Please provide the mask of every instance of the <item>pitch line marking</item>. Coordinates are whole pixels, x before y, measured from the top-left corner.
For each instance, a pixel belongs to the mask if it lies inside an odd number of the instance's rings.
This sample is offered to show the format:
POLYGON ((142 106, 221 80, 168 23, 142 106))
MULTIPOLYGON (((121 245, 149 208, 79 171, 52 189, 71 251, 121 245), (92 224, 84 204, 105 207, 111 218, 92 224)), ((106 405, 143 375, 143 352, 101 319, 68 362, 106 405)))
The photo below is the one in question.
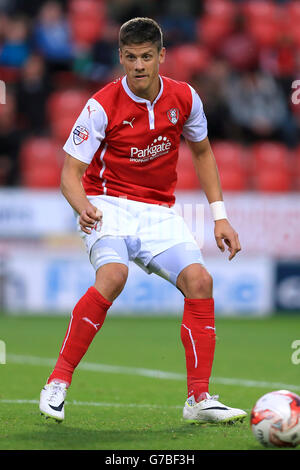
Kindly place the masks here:
MULTIPOLYGON (((172 405, 168 405, 146 404, 137 404, 133 403, 127 404, 118 403, 100 402, 87 402, 74 400, 72 401, 66 401, 65 403, 66 405, 83 406, 104 407, 108 407, 123 408, 123 407, 130 408, 151 408, 162 409, 167 408, 182 409, 184 406, 172 405)), ((0 403, 7 404, 33 404, 35 405, 39 404, 39 400, 33 399, 0 399, 0 403)))
MULTIPOLYGON (((77 368, 83 370, 97 372, 121 374, 131 375, 135 375, 157 379, 172 380, 186 380, 186 375, 184 374, 169 372, 158 370, 120 366, 115 366, 111 365, 85 362, 79 364, 77 368)), ((212 377, 211 383, 233 386, 251 387, 275 389, 285 389, 297 391, 300 391, 300 385, 289 384, 278 382, 261 381, 246 379, 219 377, 212 377)), ((12 354, 7 354, 6 360, 8 366, 10 363, 21 364, 25 364, 39 366, 55 367, 56 359, 12 354)))

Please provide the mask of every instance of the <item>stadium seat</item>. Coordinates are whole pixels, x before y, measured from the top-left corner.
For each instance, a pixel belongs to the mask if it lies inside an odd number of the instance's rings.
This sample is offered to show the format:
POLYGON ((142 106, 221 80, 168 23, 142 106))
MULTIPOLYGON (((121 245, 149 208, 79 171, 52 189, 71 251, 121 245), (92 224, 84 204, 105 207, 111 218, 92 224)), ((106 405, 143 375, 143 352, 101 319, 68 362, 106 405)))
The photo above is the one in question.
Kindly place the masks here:
POLYGON ((291 154, 284 144, 274 142, 261 142, 253 145, 251 150, 252 168, 252 180, 254 189, 261 191, 265 191, 284 192, 292 190, 291 154))
POLYGON ((106 18, 105 9, 105 2, 97 0, 71 0, 69 8, 69 17, 73 40, 76 44, 85 45, 91 44, 98 40, 102 35, 104 30, 106 18))
POLYGON ((251 20, 247 26, 247 30, 255 41, 258 47, 269 47, 276 46, 278 39, 280 36, 281 32, 277 21, 272 19, 262 19, 258 18, 260 19, 251 20))
POLYGON ((55 140, 62 145, 66 142, 74 125, 75 120, 73 116, 72 115, 70 116, 60 116, 51 123, 51 129, 52 135, 55 140))
POLYGON ((300 2, 288 2, 287 4, 281 7, 281 11, 279 16, 277 20, 279 32, 282 38, 289 39, 293 44, 294 42, 294 47, 300 46, 300 30, 299 26, 300 18, 300 2))
POLYGON ((179 154, 177 166, 177 175, 178 177, 177 181, 176 190, 200 190, 200 184, 198 178, 196 174, 191 152, 187 144, 183 141, 182 141, 179 148, 179 154))
POLYGON ((300 145, 295 149, 294 154, 294 165, 292 174, 293 178, 293 190, 298 191, 300 191, 300 145))
POLYGON ((247 178, 245 172, 241 169, 236 168, 232 169, 219 168, 219 171, 222 189, 224 191, 244 191, 248 189, 247 178))
POLYGON ((245 15, 246 19, 253 20, 267 20, 276 18, 278 12, 278 8, 277 3, 270 0, 248 0, 243 3, 241 7, 241 12, 245 15))
POLYGON ((295 46, 296 47, 300 48, 300 35, 299 20, 294 19, 291 23, 290 21, 289 30, 289 34, 293 41, 295 46))
POLYGON ((223 18, 218 16, 216 17, 213 15, 205 15, 198 19, 196 25, 196 30, 198 42, 203 45, 207 47, 212 51, 219 47, 223 40, 228 37, 231 32, 233 28, 233 18, 223 18))
POLYGON ((70 90, 54 92, 50 97, 47 104, 47 111, 48 113, 51 131, 54 138, 61 142, 65 141, 68 136, 71 129, 90 96, 86 91, 72 89, 70 90))
POLYGON ((185 44, 180 46, 175 47, 172 51, 172 59, 176 67, 176 80, 188 81, 194 73, 200 73, 204 71, 207 67, 210 60, 210 55, 206 49, 196 44, 185 44))
POLYGON ((299 24, 300 20, 300 2, 297 0, 293 0, 288 2, 284 5, 284 8, 287 12, 290 18, 295 18, 298 22, 299 24))
POLYGON ((250 69, 257 63, 258 49, 254 39, 250 34, 246 34, 242 33, 237 33, 229 36, 223 43, 220 51, 222 56, 227 62, 229 67, 234 69, 238 71, 245 71, 250 69))
MULTIPOLYGON (((222 187, 224 191, 241 191, 247 189, 247 174, 242 163, 242 147, 235 143, 219 141, 212 145, 218 166, 222 187)), ((200 189, 200 184, 194 166, 190 149, 185 142, 182 142, 180 146, 177 170, 178 174, 178 181, 176 189, 187 190, 200 189)))
POLYGON ((235 142, 229 141, 215 141, 211 143, 212 149, 219 167, 227 169, 228 168, 233 168, 237 169, 246 167, 246 162, 244 159, 244 151, 243 147, 239 144, 235 142))
POLYGON ((12 84, 17 83, 20 77, 20 69, 16 67, 4 66, 0 66, 0 76, 1 80, 5 82, 7 84, 12 84))
POLYGON ((228 191, 239 191, 246 190, 248 185, 247 168, 247 163, 246 154, 242 146, 237 143, 228 141, 217 141, 212 143, 212 148, 218 167, 223 190, 228 191))
POLYGON ((103 29, 103 25, 96 16, 92 21, 88 18, 82 17, 84 18, 77 18, 77 17, 70 20, 72 36, 74 43, 82 45, 87 45, 92 44, 98 40, 101 36, 101 32, 103 29))
POLYGON ((67 3, 69 3, 69 14, 72 15, 76 16, 77 15, 82 17, 82 16, 86 15, 90 17, 99 15, 99 13, 103 11, 104 6, 105 2, 100 0, 71 0, 67 3))
POLYGON ((285 145, 277 142, 262 142, 253 145, 251 149, 252 171, 254 172, 260 170, 276 171, 277 169, 283 172, 290 169, 290 153, 285 145))
POLYGON ((224 19, 227 18, 233 18, 237 11, 237 3, 230 0, 206 0, 204 3, 204 10, 205 14, 212 16, 216 17, 214 18, 220 17, 224 19))
POLYGON ((174 58, 173 57, 173 50, 171 47, 165 57, 165 61, 161 64, 160 65, 160 75, 169 77, 170 78, 176 80, 181 80, 180 75, 182 76, 180 71, 179 71, 176 63, 174 58))
POLYGON ((90 96, 85 90, 71 89, 69 90, 57 91, 53 93, 49 97, 47 106, 50 119, 53 120, 57 118, 57 116, 72 114, 76 118, 81 111, 83 107, 86 103, 90 96))
POLYGON ((20 153, 21 184, 25 187, 38 189, 47 188, 58 188, 60 184, 60 177, 63 159, 62 152, 60 148, 52 139, 44 137, 34 137, 26 140, 23 144, 20 153))
POLYGON ((270 171, 263 169, 256 173, 255 177, 253 181, 253 186, 256 191, 267 192, 289 192, 292 188, 292 179, 290 173, 287 171, 282 171, 277 169, 270 171))

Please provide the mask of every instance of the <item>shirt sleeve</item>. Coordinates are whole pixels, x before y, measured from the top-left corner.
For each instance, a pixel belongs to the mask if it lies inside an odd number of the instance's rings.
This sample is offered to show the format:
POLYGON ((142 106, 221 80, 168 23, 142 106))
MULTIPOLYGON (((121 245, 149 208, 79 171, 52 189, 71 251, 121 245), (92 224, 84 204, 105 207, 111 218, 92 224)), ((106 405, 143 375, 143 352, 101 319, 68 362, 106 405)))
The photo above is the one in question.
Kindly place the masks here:
POLYGON ((194 142, 199 142, 207 137, 207 120, 203 109, 203 105, 201 100, 199 96, 195 90, 189 84, 192 94, 192 106, 190 114, 183 127, 182 135, 187 139, 194 142))
POLYGON ((100 103, 93 98, 90 98, 87 102, 81 113, 76 121, 66 142, 63 148, 65 152, 69 154, 73 157, 87 164, 90 164, 103 139, 105 138, 105 132, 108 121, 106 113, 100 103))

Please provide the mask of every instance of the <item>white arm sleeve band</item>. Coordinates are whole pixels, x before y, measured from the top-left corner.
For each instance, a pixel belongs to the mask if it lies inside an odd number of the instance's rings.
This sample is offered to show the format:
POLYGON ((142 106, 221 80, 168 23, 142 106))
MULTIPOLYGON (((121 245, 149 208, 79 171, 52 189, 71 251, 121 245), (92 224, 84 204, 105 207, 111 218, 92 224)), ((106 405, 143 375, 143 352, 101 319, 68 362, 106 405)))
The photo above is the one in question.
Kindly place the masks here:
POLYGON ((75 123, 69 136, 63 148, 65 152, 69 154, 73 157, 87 164, 91 162, 102 141, 105 137, 105 132, 107 125, 107 116, 102 106, 94 98, 89 99, 75 123))
POLYGON ((199 142, 203 140, 207 137, 207 122, 205 114, 203 109, 203 105, 201 100, 199 96, 193 88, 189 85, 191 90, 192 96, 192 106, 190 115, 184 125, 182 135, 188 140, 195 142, 199 142))

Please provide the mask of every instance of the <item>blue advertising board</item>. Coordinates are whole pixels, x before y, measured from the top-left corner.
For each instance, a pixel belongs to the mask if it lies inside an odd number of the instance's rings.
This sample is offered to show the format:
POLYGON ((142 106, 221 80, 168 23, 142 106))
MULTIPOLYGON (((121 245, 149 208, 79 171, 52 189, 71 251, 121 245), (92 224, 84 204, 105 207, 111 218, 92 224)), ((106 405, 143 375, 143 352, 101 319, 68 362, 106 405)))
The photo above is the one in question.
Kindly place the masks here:
POLYGON ((277 263, 276 268, 276 310, 280 312, 286 311, 287 312, 300 312, 300 259, 297 261, 282 261, 277 263))

